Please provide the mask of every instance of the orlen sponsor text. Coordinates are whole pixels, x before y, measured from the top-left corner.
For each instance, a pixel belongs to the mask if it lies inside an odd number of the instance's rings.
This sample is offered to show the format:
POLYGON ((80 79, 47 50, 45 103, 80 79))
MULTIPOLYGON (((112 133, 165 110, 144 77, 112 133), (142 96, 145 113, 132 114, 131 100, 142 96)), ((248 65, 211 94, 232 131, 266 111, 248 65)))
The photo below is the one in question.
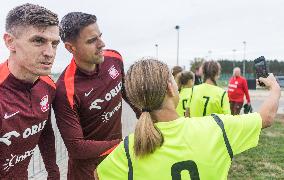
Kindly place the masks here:
MULTIPOLYGON (((114 97, 121 91, 122 87, 122 82, 119 83, 119 84, 112 89, 107 93, 106 94, 104 99, 107 101, 109 101, 114 97)), ((101 109, 101 106, 98 105, 98 103, 101 103, 105 101, 101 99, 96 99, 96 100, 92 102, 91 106, 89 108, 90 110, 94 108, 95 109, 101 109)))
MULTIPOLYGON (((22 137, 26 139, 27 138, 32 135, 36 134, 44 129, 44 128, 46 124, 47 120, 44 120, 44 121, 38 124, 39 125, 34 125, 30 128, 25 129, 22 135, 22 137)), ((3 135, 1 139, 0 137, 0 142, 1 142, 9 146, 12 144, 12 139, 13 141, 12 137, 16 137, 16 138, 20 136, 20 134, 16 131, 15 130, 10 132, 9 132, 3 135)))

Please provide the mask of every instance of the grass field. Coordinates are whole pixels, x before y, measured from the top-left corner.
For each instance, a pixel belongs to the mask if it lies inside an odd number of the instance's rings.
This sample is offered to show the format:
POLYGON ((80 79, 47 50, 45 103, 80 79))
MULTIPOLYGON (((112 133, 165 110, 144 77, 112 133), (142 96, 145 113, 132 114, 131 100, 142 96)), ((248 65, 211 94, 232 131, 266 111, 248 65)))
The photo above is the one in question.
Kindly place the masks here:
POLYGON ((266 129, 261 132, 260 140, 258 146, 241 154, 236 156, 233 161, 229 174, 229 178, 228 179, 232 180, 236 179, 247 180, 265 180, 280 179, 284 180, 284 115, 277 117, 275 122, 272 127, 266 129))

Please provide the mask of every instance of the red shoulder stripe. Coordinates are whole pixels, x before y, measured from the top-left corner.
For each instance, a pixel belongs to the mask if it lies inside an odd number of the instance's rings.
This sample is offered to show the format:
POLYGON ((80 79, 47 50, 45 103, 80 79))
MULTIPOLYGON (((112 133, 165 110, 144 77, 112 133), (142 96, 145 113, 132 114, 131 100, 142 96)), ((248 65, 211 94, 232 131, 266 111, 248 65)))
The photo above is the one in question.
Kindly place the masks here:
POLYGON ((117 51, 113 50, 107 50, 109 49, 105 50, 104 49, 103 54, 104 56, 116 58, 121 61, 123 61, 122 57, 117 51))
POLYGON ((100 157, 103 156, 110 154, 119 144, 118 144, 113 147, 109 149, 100 155, 100 157))
POLYGON ((56 89, 56 86, 54 82, 51 78, 52 77, 46 76, 40 76, 41 81, 42 80, 51 86, 55 89, 56 89))
POLYGON ((6 60, 4 63, 0 64, 0 84, 2 84, 8 76, 10 73, 9 69, 8 68, 8 63, 6 60))
POLYGON ((66 94, 71 107, 72 109, 74 105, 74 78, 76 70, 76 64, 74 58, 71 61, 71 62, 67 68, 65 72, 64 79, 65 86, 66 90, 66 94))

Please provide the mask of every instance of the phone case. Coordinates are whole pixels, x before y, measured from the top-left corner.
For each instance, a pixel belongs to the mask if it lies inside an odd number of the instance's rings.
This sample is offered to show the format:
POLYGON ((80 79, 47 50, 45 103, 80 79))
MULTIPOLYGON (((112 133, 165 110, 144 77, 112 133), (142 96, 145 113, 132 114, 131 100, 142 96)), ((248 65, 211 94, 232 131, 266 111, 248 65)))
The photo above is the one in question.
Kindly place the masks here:
MULTIPOLYGON (((266 61, 264 57, 262 56, 254 60, 255 65, 256 77, 258 80, 260 77, 264 77, 264 78, 268 77, 268 69, 267 71, 266 61)), ((259 83, 260 86, 265 86, 264 83, 260 82, 259 83)))

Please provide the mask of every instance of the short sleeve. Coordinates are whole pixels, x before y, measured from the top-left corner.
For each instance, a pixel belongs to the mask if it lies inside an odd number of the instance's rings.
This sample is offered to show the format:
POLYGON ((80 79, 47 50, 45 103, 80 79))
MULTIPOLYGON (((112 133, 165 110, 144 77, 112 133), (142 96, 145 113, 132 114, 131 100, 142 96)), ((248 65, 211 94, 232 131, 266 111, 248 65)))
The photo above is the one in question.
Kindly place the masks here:
POLYGON ((223 100, 222 105, 223 114, 231 114, 230 105, 227 91, 224 95, 224 98, 221 100, 223 100))
POLYGON ((121 142, 114 151, 107 156, 99 165, 97 168, 97 172, 99 179, 100 180, 110 180, 127 179, 128 177, 128 163, 126 155, 124 148, 124 144, 125 143, 121 142))
POLYGON ((223 121, 228 138, 233 151, 234 155, 238 154, 244 151, 254 147, 257 146, 261 129, 262 125, 262 121, 261 117, 259 113, 250 113, 252 114, 239 115, 235 116, 229 115, 218 115, 223 121))

